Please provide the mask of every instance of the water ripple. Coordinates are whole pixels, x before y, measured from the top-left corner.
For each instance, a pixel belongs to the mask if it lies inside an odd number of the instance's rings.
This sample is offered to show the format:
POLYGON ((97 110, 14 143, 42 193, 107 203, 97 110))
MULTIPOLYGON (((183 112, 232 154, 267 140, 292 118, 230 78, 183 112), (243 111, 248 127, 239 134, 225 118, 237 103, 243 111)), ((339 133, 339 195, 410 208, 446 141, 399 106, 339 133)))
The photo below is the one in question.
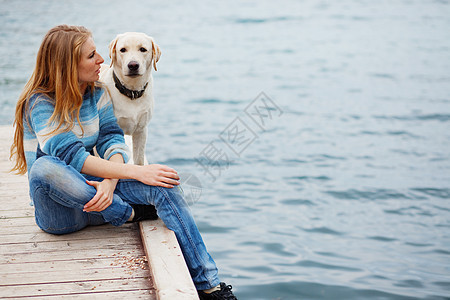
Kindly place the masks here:
POLYGON ((446 249, 434 249, 433 252, 439 254, 450 255, 450 251, 446 249))
POLYGON ((436 188, 413 188, 410 190, 415 191, 425 194, 429 196, 436 197, 444 199, 450 199, 450 189, 446 188, 440 188, 442 189, 436 188))
POLYGON ((323 192, 330 195, 337 199, 348 199, 357 200, 364 199, 368 200, 391 199, 412 199, 411 196, 389 189, 383 189, 365 190, 350 189, 342 191, 334 191, 330 190, 323 192))
POLYGON ((282 243, 278 243, 258 242, 250 241, 241 243, 240 242, 241 246, 255 246, 263 250, 263 252, 266 252, 286 257, 295 257, 298 255, 295 253, 293 253, 285 250, 285 245, 281 244, 282 243))
POLYGON ((281 200, 280 203, 285 205, 300 206, 313 206, 317 205, 313 202, 309 200, 303 199, 283 199, 285 200, 281 200))
POLYGON ((420 243, 410 242, 406 242, 405 245, 407 245, 415 247, 428 247, 433 246, 433 244, 427 243, 420 243))
POLYGON ((424 287, 423 283, 417 280, 402 280, 395 283, 393 284, 394 286, 405 287, 421 288, 424 287))
POLYGON ((333 252, 328 252, 316 251, 315 253, 322 256, 328 257, 339 258, 349 260, 357 260, 356 258, 343 255, 333 252))
POLYGON ((274 22, 290 21, 295 20, 300 20, 303 18, 299 17, 281 16, 280 17, 260 18, 238 18, 234 19, 234 22, 240 24, 256 24, 274 22))
POLYGON ((297 180, 304 181, 302 180, 308 181, 312 180, 327 181, 331 180, 331 178, 327 176, 322 175, 320 176, 297 176, 285 177, 286 180, 297 180))
POLYGON ((305 232, 314 233, 327 234, 331 235, 335 235, 339 236, 343 234, 343 233, 336 231, 327 227, 318 227, 316 228, 311 228, 307 229, 303 228, 303 229, 305 232))
POLYGON ((398 239, 394 238, 387 237, 383 236, 372 236, 368 237, 368 239, 384 242, 389 242, 398 241, 398 239))
POLYGON ((310 268, 318 268, 336 270, 349 271, 353 272, 357 272, 361 271, 361 269, 344 266, 327 264, 309 260, 303 260, 295 264, 298 266, 310 268))
POLYGON ((226 100, 214 98, 205 98, 203 99, 192 99, 189 101, 190 103, 203 104, 238 104, 242 103, 241 101, 233 100, 226 100))
POLYGON ((173 166, 186 165, 192 165, 197 163, 197 161, 193 158, 185 158, 177 157, 173 157, 171 158, 170 158, 161 162, 161 164, 168 165, 168 166, 175 165, 173 166))
POLYGON ((404 207, 396 209, 385 209, 384 212, 389 214, 404 215, 414 216, 414 215, 423 213, 425 211, 421 208, 416 206, 410 206, 408 207, 404 207))
POLYGON ((444 114, 437 113, 433 114, 429 114, 410 116, 390 116, 378 115, 374 116, 375 119, 390 120, 411 121, 436 121, 445 122, 450 121, 450 114, 444 114))

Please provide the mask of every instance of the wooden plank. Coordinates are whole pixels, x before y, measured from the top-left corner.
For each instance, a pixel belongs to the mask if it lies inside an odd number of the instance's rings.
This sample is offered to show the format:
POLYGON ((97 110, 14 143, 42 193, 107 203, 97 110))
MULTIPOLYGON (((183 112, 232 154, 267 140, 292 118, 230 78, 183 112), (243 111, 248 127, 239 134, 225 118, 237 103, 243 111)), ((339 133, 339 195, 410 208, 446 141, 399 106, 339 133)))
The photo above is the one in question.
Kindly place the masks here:
POLYGON ((21 196, 23 200, 22 199, 24 205, 28 205, 29 203, 29 196, 28 191, 24 191, 22 186, 22 191, 18 191, 7 189, 1 189, 2 196, 4 197, 8 197, 21 196))
POLYGON ((36 232, 41 231, 36 225, 36 224, 31 223, 27 225, 23 225, 17 228, 15 228, 12 226, 2 226, 5 228, 1 228, 0 238, 1 240, 1 236, 5 236, 10 234, 11 233, 18 233, 16 234, 25 233, 32 233, 36 232))
MULTIPOLYGON (((117 249, 113 248, 106 248, 100 244, 95 250, 91 249, 78 249, 75 254, 73 251, 55 251, 51 252, 51 255, 43 255, 39 252, 23 253, 13 253, 7 254, 0 256, 0 264, 11 264, 15 263, 19 264, 37 262, 64 261, 68 259, 76 260, 89 259, 100 259, 104 257, 113 257, 118 253, 117 249)), ((145 255, 141 245, 129 245, 126 250, 129 251, 134 251, 135 255, 145 255)))
POLYGON ((140 222, 141 234, 145 251, 147 255, 158 299, 165 300, 192 299, 199 299, 198 294, 190 276, 188 269, 186 265, 180 248, 173 231, 169 230, 162 221, 159 219, 155 221, 148 221, 140 222))
POLYGON ((13 270, 11 270, 7 273, 0 274, 0 286, 7 286, 23 284, 38 284, 64 282, 71 282, 89 280, 105 280, 116 279, 139 278, 151 278, 148 269, 142 269, 138 268, 134 269, 125 267, 115 267, 115 266, 99 268, 92 268, 92 269, 85 265, 79 264, 75 261, 67 261, 66 267, 58 268, 63 264, 55 265, 56 269, 51 269, 49 267, 42 271, 34 269, 25 271, 19 270, 13 274, 13 270))
POLYGON ((139 278, 132 278, 124 280, 94 280, 70 282, 47 283, 43 284, 34 284, 16 285, 12 287, 0 287, 0 295, 2 298, 15 297, 48 296, 56 296, 64 294, 69 295, 76 295, 82 293, 90 293, 94 292, 98 293, 102 292, 121 291, 137 291, 148 290, 149 292, 154 294, 154 289, 149 287, 139 278))
POLYGON ((11 229, 6 230, 6 227, 12 227, 29 226, 34 228, 38 228, 36 224, 35 223, 34 217, 26 217, 22 218, 16 218, 0 219, 0 234, 7 231, 10 232, 11 229))
POLYGON ((102 280, 121 279, 125 280, 129 278, 141 278, 145 282, 151 279, 148 270, 136 271, 133 272, 122 268, 106 268, 104 269, 90 269, 74 270, 73 273, 71 269, 57 270, 45 273, 41 272, 26 272, 22 273, 0 274, 0 279, 2 282, 0 286, 9 286, 21 284, 40 284, 64 282, 69 282, 91 280, 102 280))
POLYGON ((26 209, 22 209, 24 210, 12 210, 0 211, 0 219, 14 218, 25 217, 34 217, 34 210, 26 209))
POLYGON ((127 226, 135 224, 126 224, 120 227, 115 227, 109 224, 100 226, 100 228, 89 227, 84 230, 73 233, 69 235, 51 235, 42 231, 36 226, 36 230, 31 232, 28 230, 25 232, 15 232, 15 230, 11 230, 11 232, 2 232, 0 236, 0 244, 11 244, 35 242, 56 241, 72 240, 101 239, 108 239, 116 237, 119 235, 130 235, 130 230, 134 231, 138 230, 132 226, 127 226))
POLYGON ((27 177, 24 175, 16 175, 16 176, 9 173, 6 173, 6 171, 10 167, 8 164, 8 166, 0 164, 0 168, 2 168, 2 170, 5 170, 5 172, 0 172, 0 180, 1 178, 0 184, 0 188, 9 188, 14 187, 14 188, 20 185, 20 191, 24 190, 24 188, 27 192, 28 188, 28 183, 25 187, 22 183, 27 181, 23 178, 27 177))
MULTIPOLYGON (((34 211, 34 206, 30 205, 30 199, 28 194, 26 194, 20 195, 16 194, 12 196, 2 195, 0 195, 0 201, 3 205, 2 209, 1 209, 0 213, 3 212, 13 210, 19 210, 34 211)), ((0 194, 4 191, 0 190, 0 194)))
POLYGON ((21 207, 26 208, 32 208, 34 207, 29 205, 30 201, 29 200, 28 192, 27 191, 26 196, 24 192, 21 196, 18 191, 18 193, 13 195, 14 196, 8 196, 1 194, 0 197, 0 201, 5 203, 9 205, 5 207, 2 207, 2 210, 8 210, 10 207, 16 209, 21 207), (15 203, 16 207, 12 207, 11 205, 14 205, 15 203))
POLYGON ((31 223, 27 225, 17 226, 17 228, 13 228, 15 227, 9 225, 7 226, 6 227, 5 223, 0 222, 0 241, 2 236, 4 236, 8 235, 12 233, 13 234, 18 233, 16 234, 25 233, 32 233, 40 231, 40 230, 36 225, 36 224, 31 223))
MULTIPOLYGON (((8 203, 8 207, 4 207, 0 208, 0 213, 12 211, 24 211, 28 212, 30 211, 34 213, 34 207, 29 205, 25 205, 25 207, 23 203, 15 203, 13 202, 11 201, 11 203, 8 203), (15 207, 14 205, 15 204, 15 207)), ((9 198, 6 200, 4 201, 12 200, 11 198, 9 198)), ((1 198, 1 195, 0 197, 0 201, 3 202, 1 198)))
MULTIPOLYGON (((156 299, 154 290, 148 289, 147 290, 129 291, 118 291, 98 292, 94 290, 88 293, 82 293, 78 294, 74 293, 69 295, 65 294, 44 296, 38 296, 38 299, 58 299, 71 300, 69 299, 78 300, 109 300, 140 299, 145 299, 147 300, 156 299)), ((17 297, 13 296, 14 299, 29 298, 27 297, 17 297)))
POLYGON ((115 248, 119 250, 125 246, 123 245, 140 245, 141 243, 139 236, 134 235, 120 236, 116 236, 106 239, 71 240, 72 239, 29 242, 21 243, 14 251, 10 245, 0 244, 0 254, 13 253, 42 252, 40 253, 46 252, 66 250, 71 251, 76 251, 80 249, 96 249, 100 245, 104 247, 115 248), (98 241, 101 240, 101 243, 98 241))
POLYGON ((67 269, 74 271, 95 269, 114 268, 126 267, 131 270, 138 268, 144 269, 148 269, 147 259, 145 255, 136 255, 134 251, 129 251, 125 252, 120 252, 113 256, 106 257, 98 257, 86 259, 80 259, 76 260, 72 259, 55 261, 56 260, 48 261, 42 261, 17 264, 19 263, 0 264, 0 275, 3 275, 19 273, 44 273, 67 269))

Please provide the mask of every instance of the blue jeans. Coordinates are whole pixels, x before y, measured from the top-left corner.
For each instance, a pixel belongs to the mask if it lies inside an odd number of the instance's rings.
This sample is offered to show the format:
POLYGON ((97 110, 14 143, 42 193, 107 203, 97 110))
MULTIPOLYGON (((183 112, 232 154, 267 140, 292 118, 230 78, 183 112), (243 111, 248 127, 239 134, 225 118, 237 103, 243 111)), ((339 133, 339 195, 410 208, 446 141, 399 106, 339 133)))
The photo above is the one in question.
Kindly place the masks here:
POLYGON ((95 180, 91 177, 87 178, 57 158, 49 156, 43 156, 36 160, 29 172, 30 196, 34 202, 36 223, 43 231, 54 234, 64 234, 77 231, 89 225, 98 225, 106 223, 110 223, 115 226, 119 226, 125 223, 131 215, 132 211, 130 204, 150 204, 156 207, 158 215, 169 229, 174 231, 195 285, 198 290, 209 289, 219 284, 218 272, 215 262, 208 253, 188 206, 181 194, 179 186, 171 189, 147 185, 135 180, 119 180, 114 193, 112 204, 102 212, 83 212, 84 205, 93 198, 96 193, 96 189, 86 183, 86 179, 95 180))

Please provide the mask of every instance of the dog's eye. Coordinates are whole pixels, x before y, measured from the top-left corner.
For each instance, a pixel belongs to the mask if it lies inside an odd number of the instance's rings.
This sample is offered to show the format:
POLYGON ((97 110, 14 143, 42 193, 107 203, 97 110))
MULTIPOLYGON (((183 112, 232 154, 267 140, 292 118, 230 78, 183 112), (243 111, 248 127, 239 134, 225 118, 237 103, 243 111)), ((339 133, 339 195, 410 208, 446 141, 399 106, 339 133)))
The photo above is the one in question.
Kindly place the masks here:
POLYGON ((147 49, 143 47, 141 47, 140 50, 142 52, 147 52, 147 49))
POLYGON ((125 53, 127 51, 126 48, 122 48, 121 47, 120 52, 125 53))

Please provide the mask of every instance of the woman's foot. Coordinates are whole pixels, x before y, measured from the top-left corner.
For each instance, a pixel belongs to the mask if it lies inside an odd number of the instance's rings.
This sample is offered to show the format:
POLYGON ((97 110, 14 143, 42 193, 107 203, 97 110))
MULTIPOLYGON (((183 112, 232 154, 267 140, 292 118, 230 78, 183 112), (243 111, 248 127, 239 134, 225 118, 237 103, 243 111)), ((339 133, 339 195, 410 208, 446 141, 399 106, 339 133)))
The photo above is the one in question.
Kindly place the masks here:
POLYGON ((209 293, 206 291, 198 291, 198 293, 200 300, 215 300, 213 299, 222 300, 220 299, 227 300, 237 300, 237 299, 231 291, 232 287, 231 285, 227 285, 223 282, 221 282, 219 286, 213 291, 209 293))
POLYGON ((158 219, 157 211, 156 210, 155 206, 151 205, 142 205, 135 204, 131 205, 133 212, 130 218, 129 222, 137 222, 147 220, 154 220, 158 219))

